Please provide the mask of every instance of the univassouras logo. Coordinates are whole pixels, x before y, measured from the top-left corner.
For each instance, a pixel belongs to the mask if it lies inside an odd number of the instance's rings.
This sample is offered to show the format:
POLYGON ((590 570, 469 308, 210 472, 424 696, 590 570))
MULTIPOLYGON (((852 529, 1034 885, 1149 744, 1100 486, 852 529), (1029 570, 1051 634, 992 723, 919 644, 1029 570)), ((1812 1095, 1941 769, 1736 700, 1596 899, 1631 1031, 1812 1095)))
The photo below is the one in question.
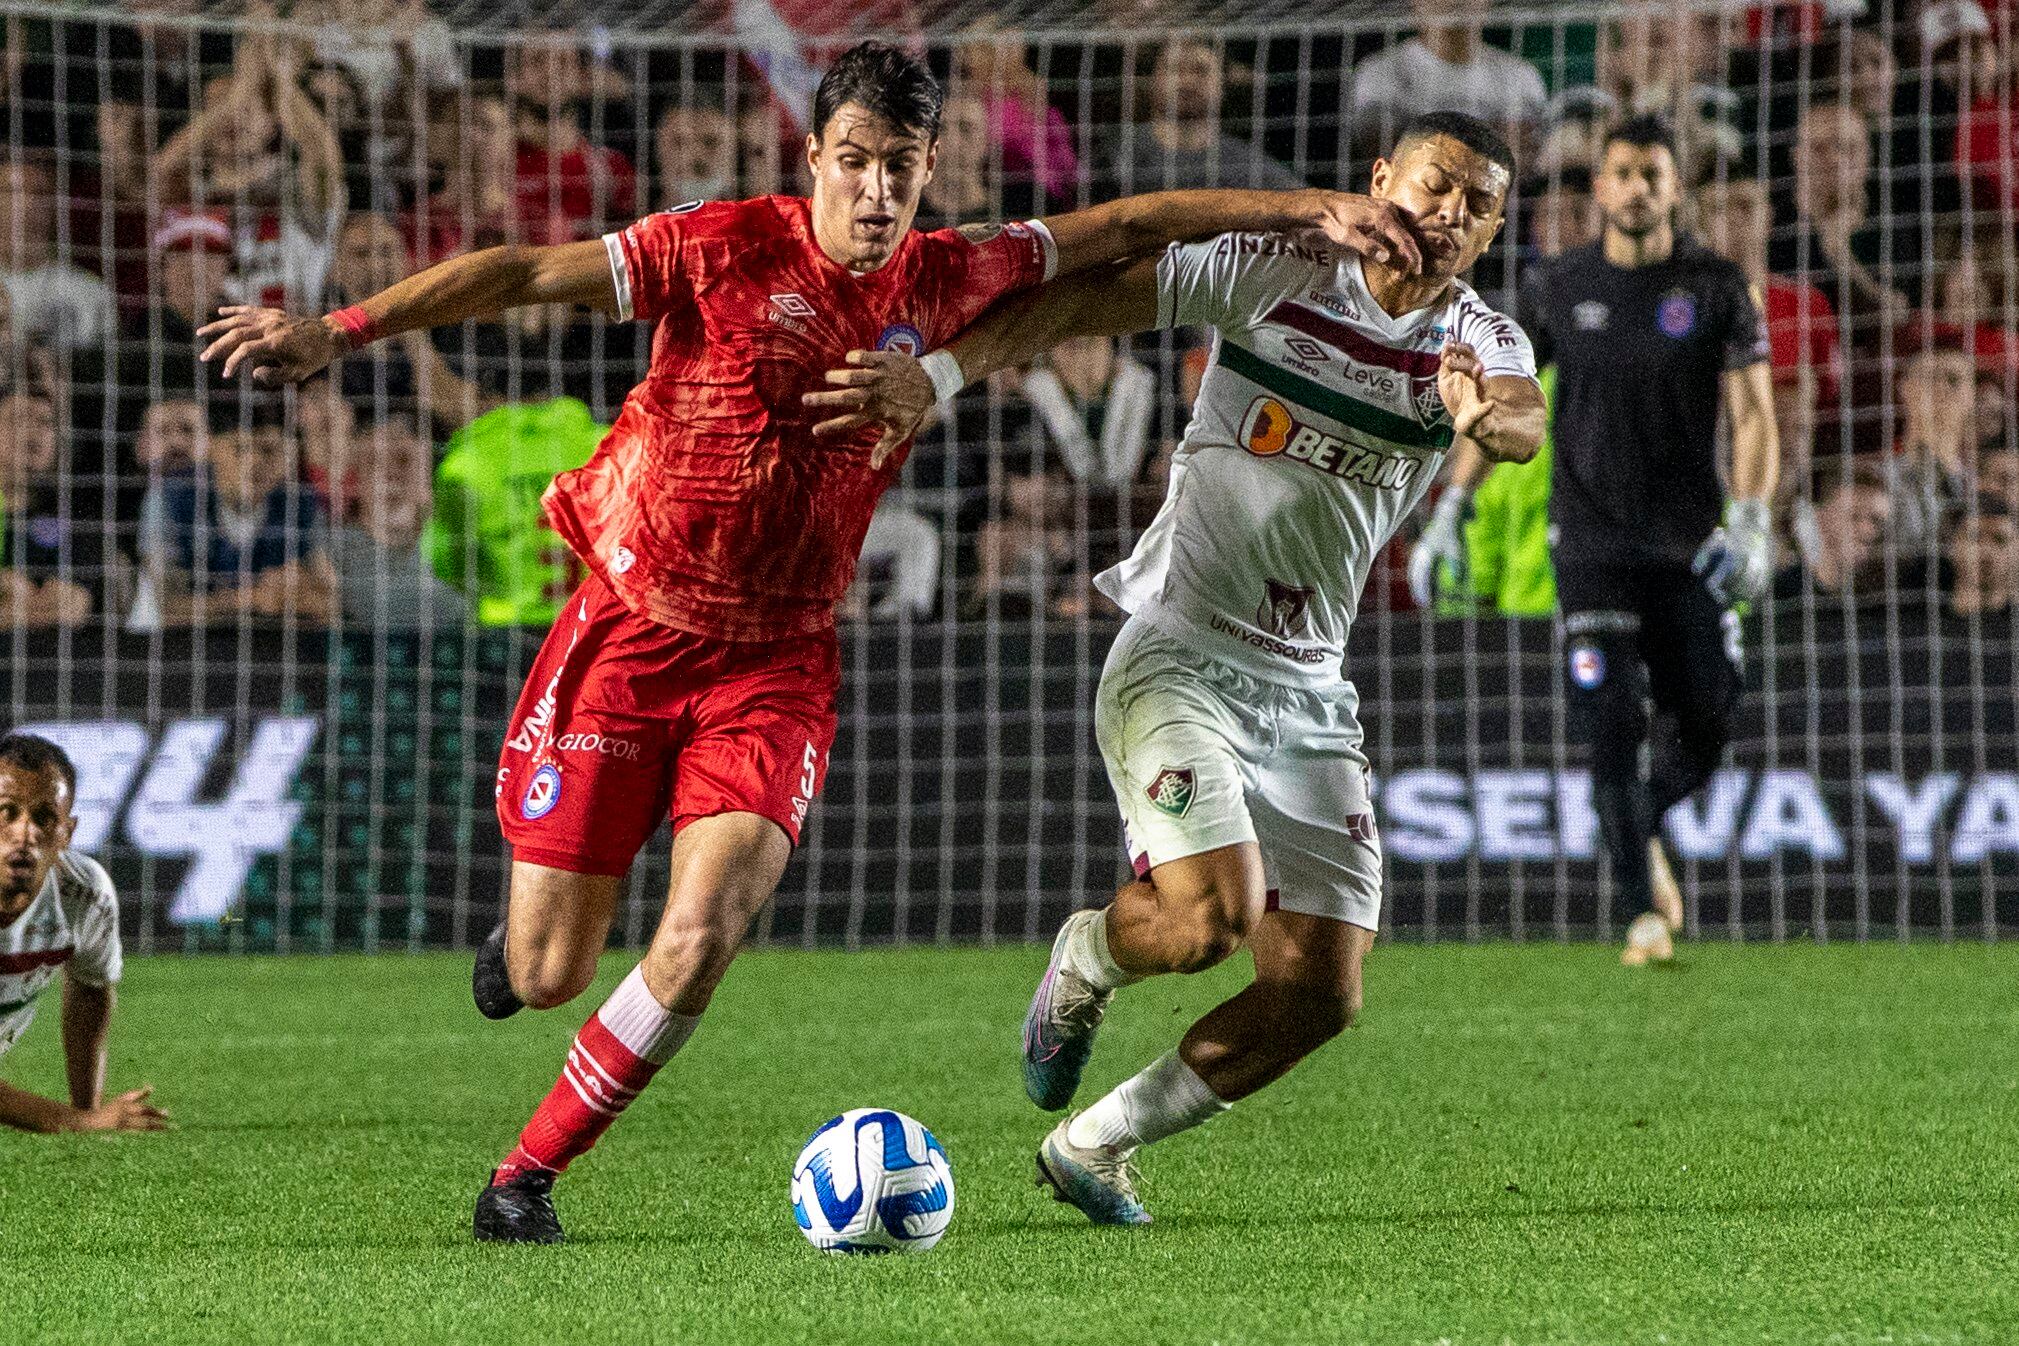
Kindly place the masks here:
POLYGON ((1286 404, 1272 396, 1256 396, 1245 414, 1239 432, 1239 445, 1257 457, 1284 456, 1342 480, 1365 482, 1378 488, 1400 490, 1407 488, 1421 469, 1423 460, 1408 454, 1367 450, 1297 421, 1286 404))

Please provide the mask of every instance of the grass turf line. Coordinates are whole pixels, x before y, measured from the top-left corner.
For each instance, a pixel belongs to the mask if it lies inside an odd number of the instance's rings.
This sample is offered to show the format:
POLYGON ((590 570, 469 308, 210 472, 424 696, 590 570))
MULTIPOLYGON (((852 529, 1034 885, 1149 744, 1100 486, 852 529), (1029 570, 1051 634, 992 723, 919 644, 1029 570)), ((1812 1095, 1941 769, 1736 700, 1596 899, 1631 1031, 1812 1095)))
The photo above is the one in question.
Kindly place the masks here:
MULTIPOLYGON (((1390 1342, 1484 1346, 1603 1342, 2006 1343, 2019 1341, 2019 947, 1690 946, 1675 971, 1626 972, 1605 947, 1396 945, 1370 959, 1364 1025, 1208 1128, 1145 1152, 1150 1231, 1096 1230, 1030 1188, 1031 1151, 1050 1123, 1022 1098, 1014 1048, 1043 949, 752 954, 739 961, 697 1037, 557 1192, 573 1243, 561 1249, 475 1247, 466 1233, 475 1190, 553 1077, 571 1033, 631 961, 613 956, 594 990, 563 1011, 489 1025, 469 1005, 465 957, 134 959, 115 1028, 112 1086, 152 1081, 181 1126, 172 1136, 0 1137, 0 1337, 10 1345, 107 1341, 706 1342, 1390 1342), (812 1126, 845 1107, 875 1104, 913 1112, 947 1143, 957 1180, 957 1216, 944 1244, 923 1258, 841 1259, 815 1254, 792 1226, 789 1163, 812 1126)), ((1082 1104, 1147 1060, 1246 975, 1233 967, 1124 991, 1097 1050, 1082 1104)), ((55 994, 0 1071, 26 1088, 61 1090, 55 994)))

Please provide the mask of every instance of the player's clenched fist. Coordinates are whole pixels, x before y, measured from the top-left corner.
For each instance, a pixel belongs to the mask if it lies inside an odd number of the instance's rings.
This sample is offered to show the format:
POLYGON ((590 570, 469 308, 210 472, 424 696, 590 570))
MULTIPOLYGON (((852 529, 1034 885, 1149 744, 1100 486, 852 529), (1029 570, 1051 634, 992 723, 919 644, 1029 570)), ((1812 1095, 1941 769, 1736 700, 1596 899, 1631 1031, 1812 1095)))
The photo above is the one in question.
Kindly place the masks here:
POLYGON ((872 452, 872 467, 880 467, 895 449, 911 438, 936 401, 935 387, 917 359, 896 351, 853 350, 845 356, 850 368, 829 370, 824 379, 837 388, 803 395, 803 404, 812 409, 839 412, 812 428, 817 439, 844 436, 873 423, 883 427, 880 437, 872 452))
POLYGON ((1477 438, 1490 430, 1489 419, 1498 406, 1485 392, 1483 366, 1476 351, 1465 343, 1453 342, 1443 348, 1436 383, 1442 400, 1451 417, 1454 433, 1477 438))
POLYGON ((345 339, 323 318, 297 319, 278 309, 239 305, 219 308, 220 318, 198 330, 197 336, 211 340, 200 355, 205 362, 223 359, 222 376, 233 379, 242 366, 251 365, 254 382, 265 388, 302 381, 326 367, 346 350, 345 339))

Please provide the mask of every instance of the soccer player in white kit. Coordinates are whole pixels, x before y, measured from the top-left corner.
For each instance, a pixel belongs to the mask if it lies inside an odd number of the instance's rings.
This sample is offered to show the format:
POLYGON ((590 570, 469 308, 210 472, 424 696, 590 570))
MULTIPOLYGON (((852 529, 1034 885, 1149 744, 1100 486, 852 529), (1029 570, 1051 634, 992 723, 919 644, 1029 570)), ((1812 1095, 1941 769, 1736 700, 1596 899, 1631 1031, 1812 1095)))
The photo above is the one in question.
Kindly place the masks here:
POLYGON ((0 1055, 7 1053, 34 1020, 39 995, 62 971, 62 1029, 70 1100, 67 1104, 0 1082, 0 1124, 35 1132, 164 1129, 167 1115, 149 1103, 150 1086, 103 1100, 107 1040, 122 963, 116 896, 110 878, 96 862, 66 850, 77 824, 71 809, 76 787, 75 769, 58 745, 31 734, 0 734, 0 1055))
POLYGON ((1353 1021, 1361 1002, 1361 963, 1379 925, 1381 865, 1354 689, 1342 665, 1349 626, 1372 561, 1432 483, 1454 435, 1465 435, 1489 458, 1525 461, 1537 451, 1546 418, 1528 339, 1459 280, 1498 233, 1514 162, 1505 140, 1473 117, 1441 112, 1414 121, 1372 173, 1371 192, 1408 228, 1414 253, 1333 251, 1284 237, 1231 233, 1101 273, 1049 284, 994 309, 947 348, 920 361, 858 354, 829 381, 863 390, 856 416, 900 425, 961 384, 1029 359, 1067 337, 1198 325, 1214 330, 1213 353, 1159 513, 1130 558, 1096 581, 1130 616, 1111 649, 1097 692, 1096 731, 1139 875, 1106 907, 1067 918, 1024 1026, 1026 1092, 1044 1109, 1063 1109, 1075 1093, 1105 1006, 1116 989, 1154 974, 1205 970, 1247 944, 1255 958, 1255 982, 1193 1025, 1178 1047, 1051 1132, 1038 1150, 1038 1180, 1100 1224, 1147 1224, 1129 1163, 1138 1148, 1201 1123, 1274 1080, 1353 1021))

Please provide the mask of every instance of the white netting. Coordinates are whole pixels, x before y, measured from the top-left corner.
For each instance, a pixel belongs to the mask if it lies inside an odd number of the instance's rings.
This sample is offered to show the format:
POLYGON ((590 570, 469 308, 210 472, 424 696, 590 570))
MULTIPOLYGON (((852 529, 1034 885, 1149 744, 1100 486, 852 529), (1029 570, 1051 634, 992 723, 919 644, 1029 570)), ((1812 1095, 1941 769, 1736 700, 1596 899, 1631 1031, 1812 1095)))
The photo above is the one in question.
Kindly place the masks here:
MULTIPOLYGON (((4 456, 8 719, 57 727, 85 768, 83 845, 113 864, 138 946, 360 947, 464 941, 490 925, 503 869, 489 787, 505 720, 545 618, 574 575, 563 549, 531 531, 539 486, 583 454, 645 364, 647 330, 544 312, 387 345, 303 393, 271 462, 233 463, 245 491, 224 500, 196 474, 210 394, 188 328, 217 299, 260 296, 311 309, 362 296, 416 265, 486 242, 567 240, 684 199, 798 189, 798 120, 819 62, 860 31, 916 41, 952 92, 927 224, 1065 210, 1123 192, 1189 185, 1355 185, 1410 108, 1459 104, 1509 122, 1526 164, 1507 231, 1472 281, 1510 307, 1524 267, 1590 230, 1579 172, 1606 117, 1655 108, 1675 117, 1712 241, 1747 261, 1771 310, 1787 474, 1780 597, 1753 616, 1750 710, 1730 769, 1669 821, 1701 924, 1739 932, 1996 932, 2019 850, 2012 603, 2015 574, 2013 43, 1969 0, 1913 5, 1530 6, 1414 33, 1404 9, 1272 4, 835 5, 827 2, 456 4, 297 6, 286 15, 0 5, 4 26, 4 456)), ((1091 689, 1117 621, 1086 585, 1148 518, 1203 355, 1184 337, 1061 348, 1038 376, 971 393, 919 443, 846 613, 843 722, 825 798, 762 933, 807 942, 1038 936, 1119 874, 1118 826, 1091 737, 1091 689)), ((1427 935, 1572 934, 1602 921, 1586 782, 1564 743, 1555 624, 1517 615, 1516 585, 1434 615, 1410 608, 1395 552, 1376 567, 1351 657, 1380 784, 1394 926, 1427 935)), ((663 885, 663 837, 634 870, 621 933, 648 937, 663 885)))

